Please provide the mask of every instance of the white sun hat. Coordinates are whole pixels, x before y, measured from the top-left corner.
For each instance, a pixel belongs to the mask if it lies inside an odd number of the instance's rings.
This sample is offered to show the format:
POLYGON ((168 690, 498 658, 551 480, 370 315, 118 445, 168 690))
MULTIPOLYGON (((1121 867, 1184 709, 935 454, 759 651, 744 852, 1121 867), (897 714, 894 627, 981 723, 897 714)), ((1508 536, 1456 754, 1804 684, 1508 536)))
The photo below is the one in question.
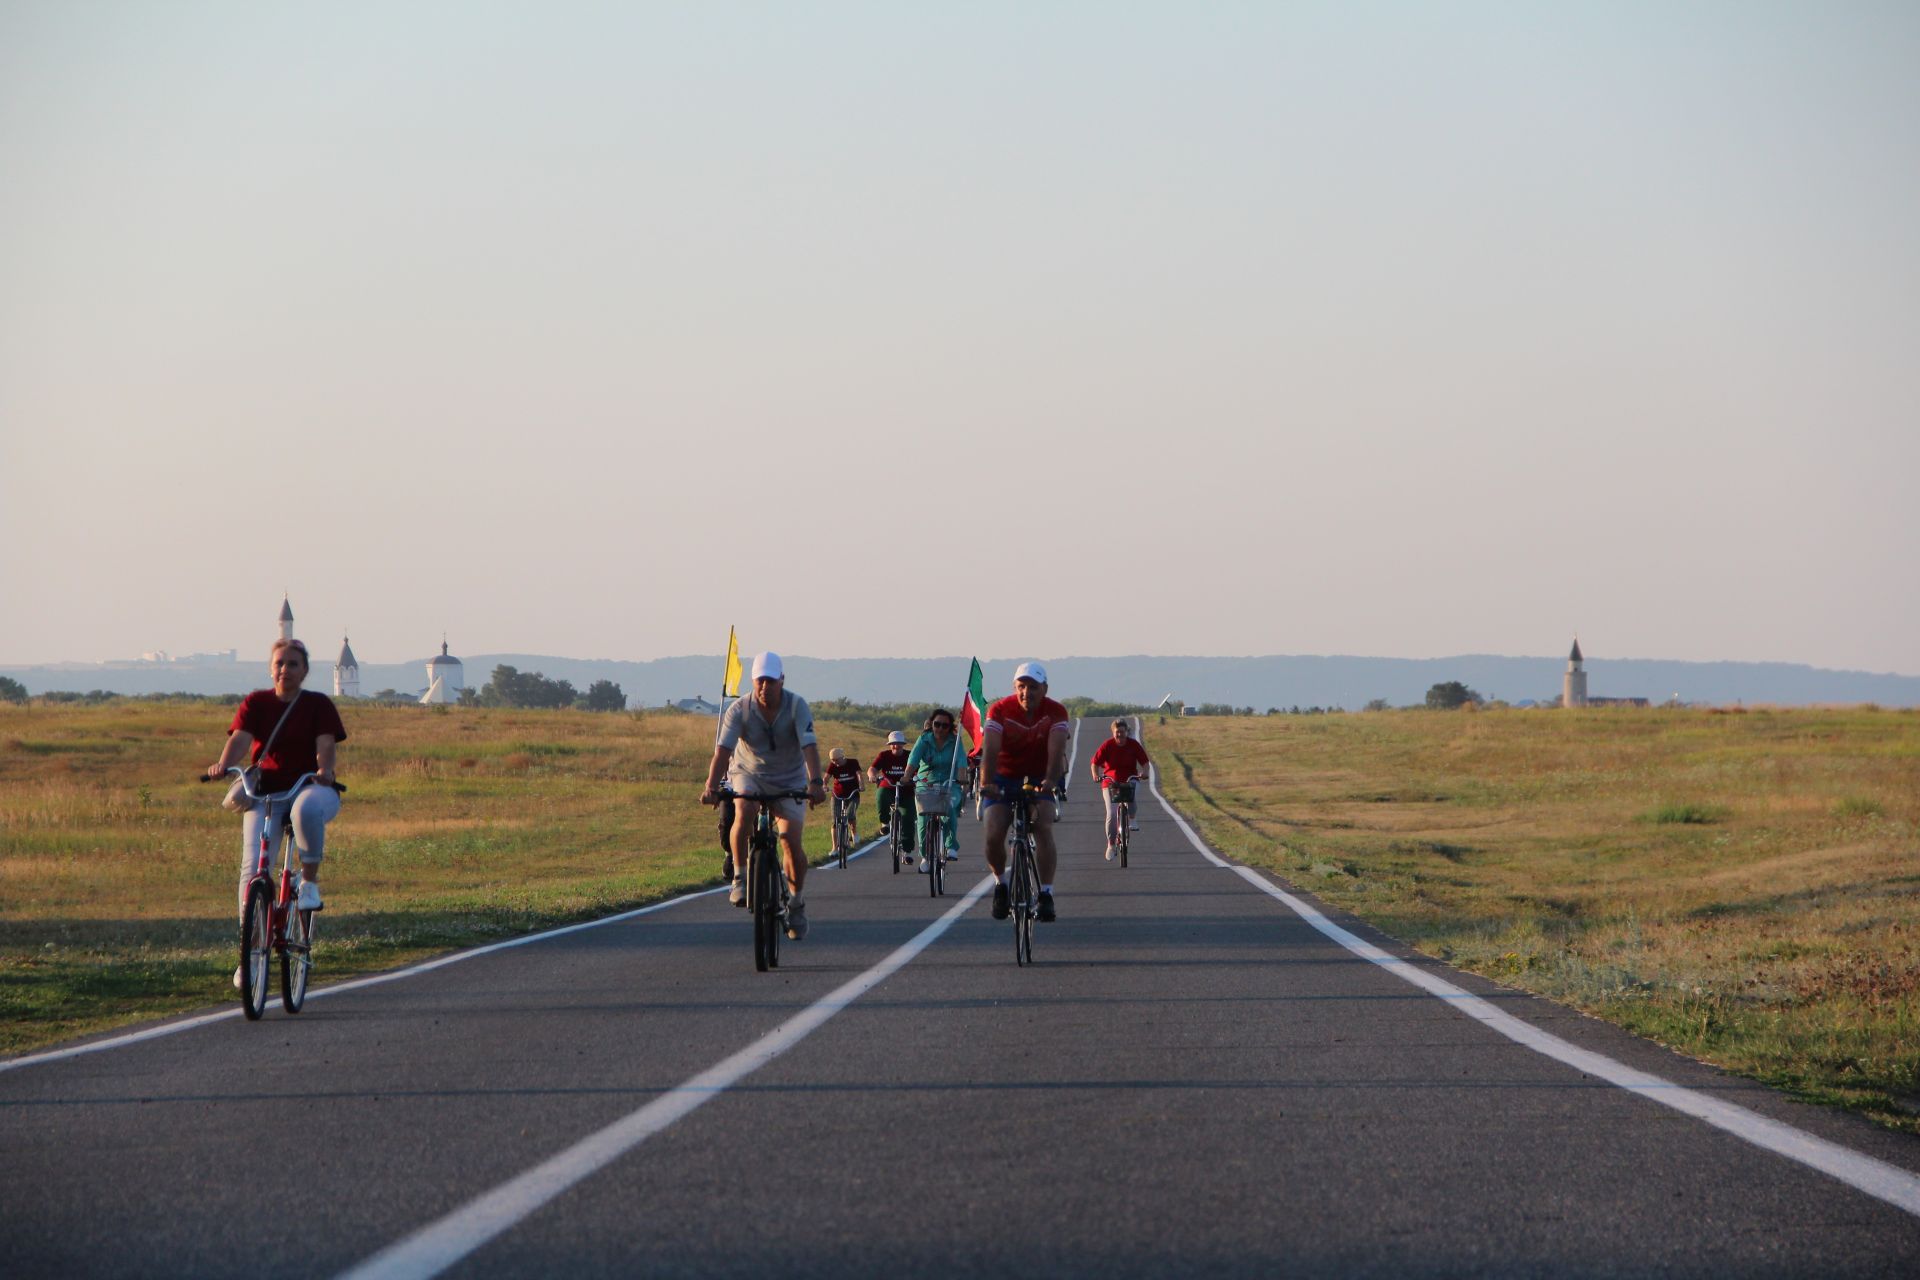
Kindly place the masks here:
POLYGON ((1048 683, 1048 677, 1044 666, 1038 662, 1025 662, 1018 667, 1014 675, 1015 682, 1025 679, 1044 685, 1048 683))
POLYGON ((778 654, 768 650, 756 656, 752 665, 752 679, 757 680, 763 678, 784 679, 782 660, 778 654))

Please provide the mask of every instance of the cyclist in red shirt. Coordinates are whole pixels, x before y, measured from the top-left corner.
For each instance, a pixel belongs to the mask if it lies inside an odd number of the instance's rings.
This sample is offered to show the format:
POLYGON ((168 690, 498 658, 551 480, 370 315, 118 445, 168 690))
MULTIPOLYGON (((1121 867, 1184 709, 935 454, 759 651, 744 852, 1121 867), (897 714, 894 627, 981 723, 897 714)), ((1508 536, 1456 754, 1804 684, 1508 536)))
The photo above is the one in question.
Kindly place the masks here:
POLYGON ((914 847, 915 815, 914 793, 911 785, 902 785, 910 753, 903 731, 890 732, 886 745, 874 759, 867 775, 878 784, 877 799, 877 816, 883 835, 889 830, 889 822, 893 806, 901 804, 904 826, 903 853, 911 853, 914 847))
MULTIPOLYGON (((1029 783, 1056 795, 1063 786, 1070 732, 1070 715, 1061 704, 1047 696, 1047 675, 1043 664, 1028 661, 1016 669, 1013 695, 999 699, 988 709, 982 732, 983 764, 988 766, 980 782, 985 811, 985 858, 996 877, 991 910, 994 919, 1006 919, 1011 912, 1006 878, 1006 839, 1013 817, 1005 796, 1029 783)), ((1041 884, 1036 913, 1037 920, 1049 923, 1057 918, 1053 894, 1053 878, 1057 864, 1052 805, 1038 804, 1031 807, 1037 868, 1041 884)))
POLYGON ((857 844, 857 814, 862 787, 862 772, 857 763, 848 759, 843 749, 835 748, 830 752, 829 763, 825 771, 837 809, 843 809, 847 817, 849 830, 857 844))
POLYGON ((1100 782, 1106 813, 1107 844, 1105 857, 1111 861, 1120 836, 1116 814, 1115 788, 1125 787, 1130 798, 1133 779, 1146 777, 1150 760, 1144 747, 1130 735, 1130 723, 1124 717, 1112 721, 1110 739, 1102 743, 1092 756, 1090 767, 1092 776, 1100 782))

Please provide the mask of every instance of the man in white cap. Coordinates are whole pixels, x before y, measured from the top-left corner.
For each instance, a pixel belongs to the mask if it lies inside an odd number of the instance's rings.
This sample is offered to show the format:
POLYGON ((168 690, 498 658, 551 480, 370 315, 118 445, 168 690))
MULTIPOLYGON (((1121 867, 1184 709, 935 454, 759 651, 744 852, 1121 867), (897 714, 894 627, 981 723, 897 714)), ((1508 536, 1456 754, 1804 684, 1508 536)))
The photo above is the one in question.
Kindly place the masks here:
MULTIPOLYGON (((1047 696, 1047 674, 1042 663, 1026 661, 1016 669, 1013 695, 999 699, 988 708, 982 732, 983 779, 980 789, 985 807, 985 857, 996 878, 992 903, 992 917, 1005 920, 1010 912, 1006 862, 1006 840, 1012 817, 1006 797, 1028 783, 1056 795, 1063 784, 1070 736, 1070 715, 1061 704, 1047 696)), ((1052 884, 1057 863, 1052 806, 1043 804, 1031 807, 1037 868, 1041 884, 1035 918, 1045 923, 1057 919, 1052 884)))
MULTIPOLYGON (((752 665, 753 693, 737 698, 724 712, 709 773, 701 798, 703 805, 717 805, 722 777, 740 797, 806 789, 807 802, 785 799, 772 802, 784 852, 786 874, 793 891, 787 914, 787 937, 797 941, 805 938, 808 928, 803 889, 808 864, 801 844, 806 809, 825 800, 822 771, 810 709, 803 698, 785 691, 783 665, 776 652, 758 654, 752 665)), ((745 874, 751 833, 759 812, 759 803, 743 798, 738 801, 731 837, 734 873, 729 899, 734 906, 745 906, 745 874)))

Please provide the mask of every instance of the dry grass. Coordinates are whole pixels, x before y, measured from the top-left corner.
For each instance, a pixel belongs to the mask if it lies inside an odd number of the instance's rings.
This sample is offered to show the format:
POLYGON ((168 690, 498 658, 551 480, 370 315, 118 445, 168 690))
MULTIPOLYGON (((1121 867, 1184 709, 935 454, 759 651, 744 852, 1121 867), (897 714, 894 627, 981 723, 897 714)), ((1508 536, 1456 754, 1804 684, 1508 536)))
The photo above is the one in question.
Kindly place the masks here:
POLYGON ((1577 1005, 1702 1058, 1920 1132, 1920 734, 1920 713, 1872 710, 1758 710, 1736 715, 1660 710, 1597 709, 1580 712, 1391 712, 1341 716, 1182 720, 1146 724, 1170 797, 1201 820, 1209 839, 1452 963, 1577 1005))
MULTIPOLYGON (((605 914, 716 881, 719 864, 713 814, 695 802, 712 748, 712 721, 666 713, 607 714, 348 705, 340 777, 351 787, 340 818, 329 830, 323 976, 335 978, 550 924, 605 914)), ((16 1051, 105 1026, 229 999, 239 820, 218 807, 220 788, 191 781, 217 754, 232 710, 209 704, 126 702, 93 705, 0 705, 0 1052, 16 1051)), ((823 740, 871 754, 877 736, 822 724, 823 740)), ((823 856, 828 824, 816 820, 807 833, 810 854, 823 856)))

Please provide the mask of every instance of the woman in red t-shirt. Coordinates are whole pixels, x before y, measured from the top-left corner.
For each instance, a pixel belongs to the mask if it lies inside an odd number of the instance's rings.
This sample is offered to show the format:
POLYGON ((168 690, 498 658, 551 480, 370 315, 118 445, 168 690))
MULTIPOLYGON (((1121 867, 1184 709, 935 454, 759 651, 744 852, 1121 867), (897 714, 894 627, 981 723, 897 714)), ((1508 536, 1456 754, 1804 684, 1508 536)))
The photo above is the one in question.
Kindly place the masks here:
POLYGON ((1136 778, 1146 778, 1150 760, 1144 747, 1130 736, 1130 724, 1125 718, 1116 718, 1111 725, 1111 737, 1094 752, 1090 763, 1091 773, 1100 783, 1106 812, 1107 858, 1111 859, 1120 834, 1114 801, 1114 787, 1131 783, 1136 778))
MULTIPOLYGON (((281 824, 291 820, 302 873, 297 906, 305 911, 324 907, 316 877, 324 854, 325 825, 338 815, 341 801, 334 787, 337 744, 347 736, 334 703, 326 695, 301 689, 310 668, 305 644, 297 640, 279 640, 269 653, 273 687, 248 694, 236 712, 220 758, 207 771, 208 778, 220 778, 244 756, 261 770, 256 790, 263 794, 286 790, 303 774, 314 773, 316 783, 303 788, 289 807, 283 802, 269 806, 269 848, 278 844, 281 824)), ((258 848, 260 814, 251 808, 243 816, 243 843, 239 887, 242 911, 258 848)))

